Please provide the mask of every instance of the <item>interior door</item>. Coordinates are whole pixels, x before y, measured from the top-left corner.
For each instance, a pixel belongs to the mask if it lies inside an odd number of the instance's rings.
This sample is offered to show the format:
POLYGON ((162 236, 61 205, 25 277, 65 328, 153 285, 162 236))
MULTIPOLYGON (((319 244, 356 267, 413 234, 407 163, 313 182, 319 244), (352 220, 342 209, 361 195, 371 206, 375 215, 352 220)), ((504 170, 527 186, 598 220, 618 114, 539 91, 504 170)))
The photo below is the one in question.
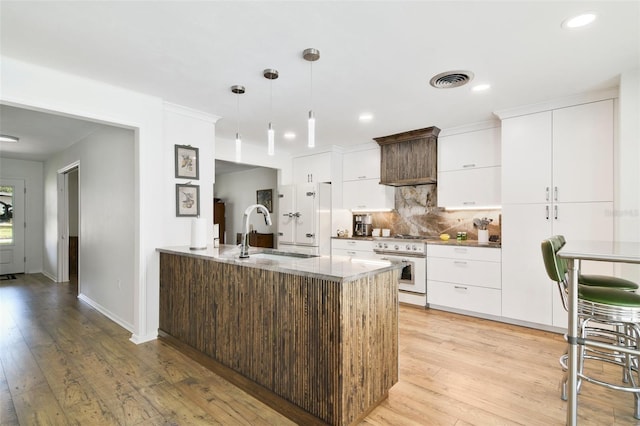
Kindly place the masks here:
POLYGON ((0 179, 0 275, 8 274, 25 273, 25 188, 24 180, 16 179, 0 179))

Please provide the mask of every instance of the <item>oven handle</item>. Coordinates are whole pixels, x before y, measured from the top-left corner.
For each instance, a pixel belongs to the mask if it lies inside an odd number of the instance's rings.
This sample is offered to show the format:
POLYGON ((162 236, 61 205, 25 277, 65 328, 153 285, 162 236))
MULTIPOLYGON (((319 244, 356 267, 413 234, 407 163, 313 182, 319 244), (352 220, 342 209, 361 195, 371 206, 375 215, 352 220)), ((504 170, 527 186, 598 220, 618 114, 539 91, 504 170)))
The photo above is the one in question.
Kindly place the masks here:
MULTIPOLYGON (((390 256, 398 258, 426 258, 426 254, 415 253, 400 253, 394 252, 378 251, 374 250, 374 253, 381 255, 390 256)), ((390 260, 388 259, 381 259, 384 260, 390 260)))

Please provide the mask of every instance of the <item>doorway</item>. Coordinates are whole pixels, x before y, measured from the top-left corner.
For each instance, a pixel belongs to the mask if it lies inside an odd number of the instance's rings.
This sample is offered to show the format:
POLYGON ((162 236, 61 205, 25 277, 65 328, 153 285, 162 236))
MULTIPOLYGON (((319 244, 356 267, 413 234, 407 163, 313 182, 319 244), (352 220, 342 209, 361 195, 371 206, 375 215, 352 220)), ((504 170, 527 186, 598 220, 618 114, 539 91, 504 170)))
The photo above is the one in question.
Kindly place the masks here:
POLYGON ((11 275, 25 272, 25 197, 25 181, 20 179, 8 179, 4 178, 0 180, 0 275, 11 275))
POLYGON ((66 282, 71 281, 78 283, 78 277, 80 269, 80 204, 79 189, 80 185, 79 162, 75 162, 57 171, 58 173, 58 231, 59 235, 58 254, 58 282, 66 282))

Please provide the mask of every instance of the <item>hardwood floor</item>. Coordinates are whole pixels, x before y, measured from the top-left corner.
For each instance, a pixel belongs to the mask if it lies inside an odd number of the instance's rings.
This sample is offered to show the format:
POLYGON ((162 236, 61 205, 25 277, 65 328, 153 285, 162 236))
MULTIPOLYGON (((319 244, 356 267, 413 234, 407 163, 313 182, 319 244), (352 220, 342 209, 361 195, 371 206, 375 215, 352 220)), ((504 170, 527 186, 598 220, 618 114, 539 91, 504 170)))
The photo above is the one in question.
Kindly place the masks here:
MULTIPOLYGON (((0 281, 0 425, 55 425, 78 424, 164 425, 169 424, 286 425, 292 422, 164 343, 157 340, 136 346, 129 341, 130 333, 77 299, 74 284, 53 284, 42 275, 18 275, 16 280, 0 281)), ((564 349, 563 339, 559 335, 437 311, 426 311, 400 307, 400 381, 391 390, 388 398, 363 421, 363 425, 538 425, 565 424, 565 403, 559 399, 561 372, 557 359, 564 349)), ((579 400, 579 422, 583 425, 617 425, 638 424, 633 417, 633 397, 629 394, 607 390, 587 383, 583 387, 579 400)), ((620 373, 612 367, 598 367, 608 376, 617 377, 620 373)))

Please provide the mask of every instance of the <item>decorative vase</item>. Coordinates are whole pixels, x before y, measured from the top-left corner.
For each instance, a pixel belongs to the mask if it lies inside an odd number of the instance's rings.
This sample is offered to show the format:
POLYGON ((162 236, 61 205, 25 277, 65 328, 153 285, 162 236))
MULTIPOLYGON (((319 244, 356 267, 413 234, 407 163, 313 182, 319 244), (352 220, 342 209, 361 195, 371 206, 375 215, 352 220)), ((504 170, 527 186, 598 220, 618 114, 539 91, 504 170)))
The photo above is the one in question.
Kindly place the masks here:
POLYGON ((489 241, 489 235, 488 230, 484 229, 486 230, 478 230, 478 243, 488 243, 489 241))

